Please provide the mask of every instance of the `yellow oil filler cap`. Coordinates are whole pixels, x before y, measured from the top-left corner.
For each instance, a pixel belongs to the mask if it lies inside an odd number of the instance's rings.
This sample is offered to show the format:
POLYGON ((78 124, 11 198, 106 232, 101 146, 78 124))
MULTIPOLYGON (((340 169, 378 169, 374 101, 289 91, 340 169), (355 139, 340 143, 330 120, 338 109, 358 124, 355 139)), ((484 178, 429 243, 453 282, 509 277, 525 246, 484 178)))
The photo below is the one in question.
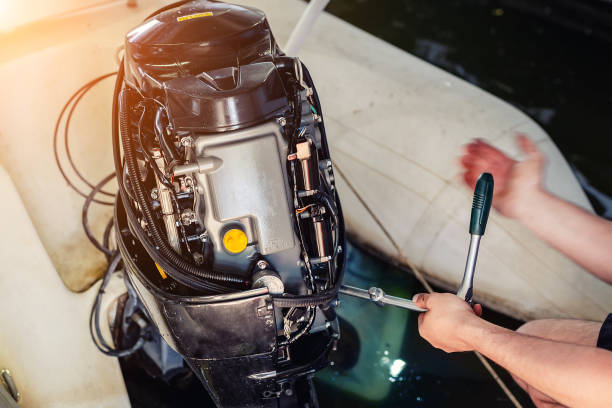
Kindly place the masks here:
POLYGON ((225 248, 228 252, 236 254, 242 252, 246 248, 247 244, 247 236, 242 230, 234 228, 229 230, 224 234, 223 239, 223 243, 225 248))

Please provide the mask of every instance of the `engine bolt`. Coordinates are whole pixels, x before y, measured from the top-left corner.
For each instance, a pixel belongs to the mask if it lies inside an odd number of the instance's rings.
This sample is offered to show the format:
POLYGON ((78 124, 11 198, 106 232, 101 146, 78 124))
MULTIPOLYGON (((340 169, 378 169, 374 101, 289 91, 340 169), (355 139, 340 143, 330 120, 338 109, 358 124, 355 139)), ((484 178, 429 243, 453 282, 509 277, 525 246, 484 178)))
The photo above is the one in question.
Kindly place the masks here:
POLYGON ((184 147, 188 147, 192 146, 193 142, 193 138, 191 136, 187 136, 182 138, 181 138, 180 142, 184 147))
POLYGON ((256 265, 259 269, 263 270, 269 267, 269 263, 264 260, 259 260, 256 265))
POLYGON ((180 218, 183 225, 190 225, 196 221, 194 212, 188 209, 182 212, 180 218))
POLYGON ((157 200, 158 198, 158 190, 157 188, 153 188, 151 192, 151 197, 153 200, 157 200))
POLYGON ((283 127, 287 124, 286 118, 282 117, 281 117, 277 119, 278 124, 283 127))
POLYGON ((193 255, 194 263, 195 261, 196 265, 200 265, 203 264, 204 260, 204 258, 202 254, 198 252, 194 252, 193 255))

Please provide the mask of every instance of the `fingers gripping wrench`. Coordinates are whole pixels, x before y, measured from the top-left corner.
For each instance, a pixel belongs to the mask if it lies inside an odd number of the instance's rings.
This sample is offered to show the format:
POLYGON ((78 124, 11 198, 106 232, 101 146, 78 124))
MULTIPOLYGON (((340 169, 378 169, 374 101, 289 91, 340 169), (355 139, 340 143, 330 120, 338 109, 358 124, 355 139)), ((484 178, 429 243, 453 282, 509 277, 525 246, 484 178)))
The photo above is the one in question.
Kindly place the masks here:
MULTIPOLYGON (((494 183, 493 176, 489 173, 482 173, 478 179, 475 187, 469 231, 470 235, 470 244, 462 282, 458 291, 457 295, 472 305, 473 291, 473 281, 480 241, 481 238, 484 234, 492 202, 494 183)), ((343 284, 340 289, 340 293, 372 301, 381 306, 387 305, 391 305, 419 312, 424 312, 428 310, 419 307, 410 300, 388 295, 381 289, 376 287, 371 287, 368 291, 343 284)))

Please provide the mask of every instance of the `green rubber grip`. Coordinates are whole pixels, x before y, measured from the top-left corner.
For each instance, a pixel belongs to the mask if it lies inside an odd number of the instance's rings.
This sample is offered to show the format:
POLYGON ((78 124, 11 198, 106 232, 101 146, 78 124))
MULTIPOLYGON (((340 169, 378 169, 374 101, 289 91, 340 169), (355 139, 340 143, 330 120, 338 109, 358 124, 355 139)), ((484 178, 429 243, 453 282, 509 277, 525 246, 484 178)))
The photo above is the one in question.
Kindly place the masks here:
POLYGON ((475 235, 484 235, 493 197, 494 182, 493 177, 490 173, 482 173, 477 180, 474 192, 473 204, 471 214, 470 226, 469 233, 475 235))

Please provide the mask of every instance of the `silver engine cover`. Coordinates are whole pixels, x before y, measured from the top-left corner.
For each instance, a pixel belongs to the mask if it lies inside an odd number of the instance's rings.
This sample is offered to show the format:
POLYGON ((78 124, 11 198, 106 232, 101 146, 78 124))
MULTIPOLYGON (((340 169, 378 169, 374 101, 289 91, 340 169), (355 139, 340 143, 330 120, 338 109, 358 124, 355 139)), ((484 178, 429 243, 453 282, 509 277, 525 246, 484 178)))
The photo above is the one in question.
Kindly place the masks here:
MULTIPOLYGON (((229 260, 223 245, 223 235, 229 228, 239 227, 246 233, 249 247, 245 251, 251 252, 255 249, 264 256, 294 248, 296 244, 296 238, 293 226, 292 213, 293 208, 285 164, 287 159, 287 147, 278 124, 273 121, 249 128, 216 135, 199 135, 194 142, 196 160, 200 163, 214 163, 209 166, 200 166, 195 175, 197 183, 198 215, 214 245, 216 258, 224 264, 223 259, 229 260)), ((235 259, 232 263, 241 263, 235 259)))

